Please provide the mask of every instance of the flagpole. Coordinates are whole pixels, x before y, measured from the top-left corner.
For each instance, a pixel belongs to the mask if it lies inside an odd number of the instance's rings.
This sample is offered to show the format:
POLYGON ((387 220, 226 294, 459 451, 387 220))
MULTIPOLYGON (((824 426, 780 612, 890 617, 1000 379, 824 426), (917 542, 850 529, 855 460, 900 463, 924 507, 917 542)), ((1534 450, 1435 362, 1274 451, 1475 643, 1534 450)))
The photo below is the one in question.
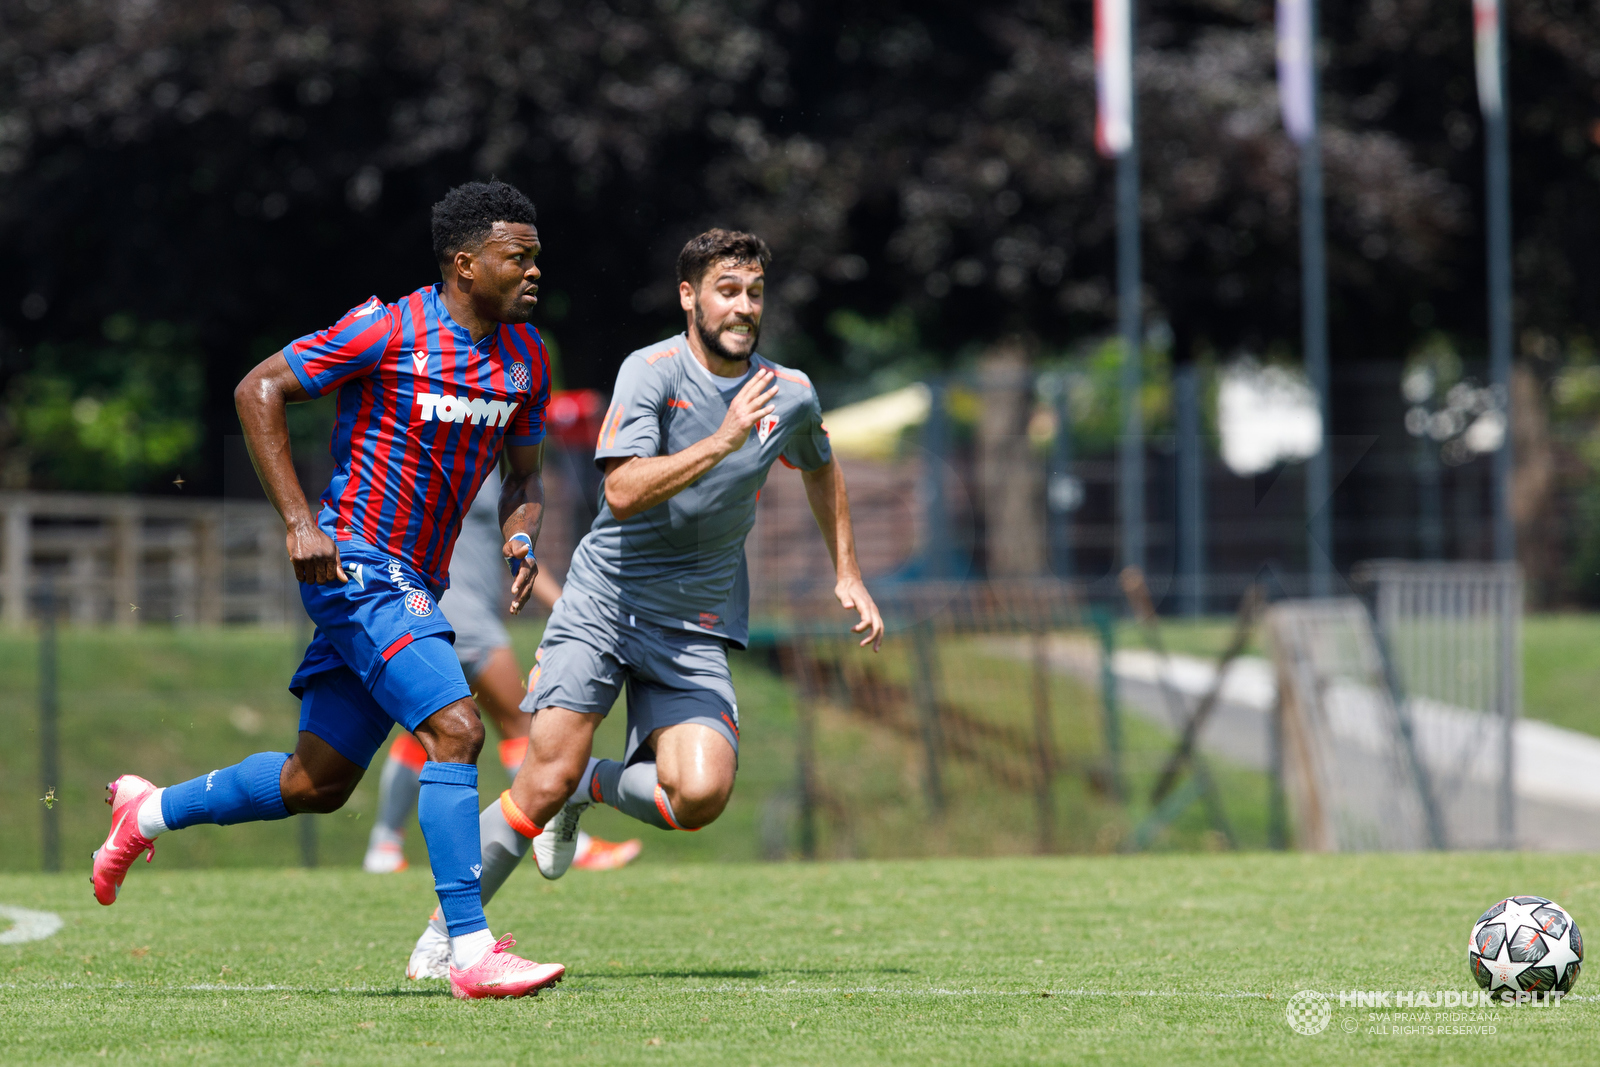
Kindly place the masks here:
POLYGON ((1320 148, 1319 81, 1316 59, 1317 6, 1314 0, 1276 0, 1277 58, 1280 100, 1286 130, 1300 148, 1299 175, 1302 284, 1302 347, 1306 376, 1316 398, 1321 429, 1320 448, 1308 459, 1306 475, 1307 558, 1309 593, 1314 597, 1329 597, 1333 591, 1333 551, 1329 377, 1323 179, 1320 148))
POLYGON ((1136 133, 1136 90, 1132 63, 1136 28, 1135 0, 1095 0, 1094 19, 1097 99, 1096 142, 1101 155, 1116 159, 1117 283, 1117 322, 1122 348, 1121 385, 1123 416, 1118 452, 1118 506, 1121 566, 1145 567, 1143 422, 1140 401, 1142 378, 1142 348, 1139 157, 1136 133))
POLYGON ((1509 137, 1505 86, 1504 31, 1501 6, 1498 0, 1474 0, 1476 58, 1480 104, 1485 123, 1485 166, 1486 192, 1489 355, 1491 387, 1504 406, 1505 430, 1503 442, 1493 455, 1493 549, 1495 560, 1510 561, 1516 558, 1515 531, 1510 510, 1510 488, 1513 466, 1510 390, 1512 343, 1512 300, 1509 137))
MULTIPOLYGON (((1142 329, 1138 143, 1136 138, 1118 158, 1116 190, 1117 222, 1118 321, 1123 355, 1121 382, 1124 415, 1119 454, 1119 500, 1122 565, 1145 568, 1144 471, 1143 423, 1140 399, 1142 382, 1142 329)), ((1135 116, 1130 104, 1130 120, 1135 116)))
POLYGON ((1299 170, 1303 305, 1303 352, 1307 378, 1316 398, 1322 429, 1320 449, 1308 459, 1306 478, 1306 510, 1308 522, 1308 555, 1311 597, 1332 596, 1333 550, 1330 456, 1331 449, 1326 280, 1323 180, 1320 141, 1319 81, 1315 61, 1316 0, 1308 0, 1311 23, 1310 96, 1311 134, 1302 145, 1299 170))

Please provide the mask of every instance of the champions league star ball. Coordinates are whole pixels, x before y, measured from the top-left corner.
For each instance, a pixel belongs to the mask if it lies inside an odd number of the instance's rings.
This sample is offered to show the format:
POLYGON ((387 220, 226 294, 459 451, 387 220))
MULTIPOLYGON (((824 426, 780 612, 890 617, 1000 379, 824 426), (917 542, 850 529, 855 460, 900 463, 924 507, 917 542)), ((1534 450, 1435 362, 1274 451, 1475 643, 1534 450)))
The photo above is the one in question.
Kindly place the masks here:
POLYGON ((1556 991, 1564 994, 1571 989, 1580 974, 1584 945, 1577 925, 1566 909, 1540 896, 1518 896, 1499 901, 1481 916, 1472 929, 1469 947, 1469 965, 1478 984, 1499 999, 1503 990, 1532 993, 1556 991))

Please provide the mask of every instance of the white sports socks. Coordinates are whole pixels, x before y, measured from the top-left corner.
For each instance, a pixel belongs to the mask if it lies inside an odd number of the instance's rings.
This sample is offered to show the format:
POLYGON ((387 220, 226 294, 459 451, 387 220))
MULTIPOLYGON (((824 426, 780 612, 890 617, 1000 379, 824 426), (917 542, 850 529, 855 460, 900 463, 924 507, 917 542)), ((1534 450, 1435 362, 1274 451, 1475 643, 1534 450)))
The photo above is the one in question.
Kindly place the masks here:
POLYGON ((458 970, 465 970, 477 964, 494 946, 496 939, 489 929, 485 928, 474 932, 450 937, 453 966, 458 970))
POLYGON ((152 840, 169 829, 163 819, 161 803, 165 787, 157 789, 146 797, 140 805, 136 816, 139 834, 152 840))

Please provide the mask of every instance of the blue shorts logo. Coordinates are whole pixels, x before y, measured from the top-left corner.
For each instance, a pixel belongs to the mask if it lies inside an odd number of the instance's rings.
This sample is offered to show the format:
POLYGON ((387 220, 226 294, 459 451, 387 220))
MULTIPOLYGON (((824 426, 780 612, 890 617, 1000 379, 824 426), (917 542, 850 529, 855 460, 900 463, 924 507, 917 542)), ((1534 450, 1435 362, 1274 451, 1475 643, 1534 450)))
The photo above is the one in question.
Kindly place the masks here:
POLYGON ((512 383, 515 389, 520 392, 528 390, 531 384, 531 378, 527 365, 520 362, 514 362, 510 368, 512 383))
POLYGON ((406 595, 405 600, 406 609, 412 614, 421 617, 426 617, 432 614, 433 608, 432 600, 422 591, 413 590, 406 595))

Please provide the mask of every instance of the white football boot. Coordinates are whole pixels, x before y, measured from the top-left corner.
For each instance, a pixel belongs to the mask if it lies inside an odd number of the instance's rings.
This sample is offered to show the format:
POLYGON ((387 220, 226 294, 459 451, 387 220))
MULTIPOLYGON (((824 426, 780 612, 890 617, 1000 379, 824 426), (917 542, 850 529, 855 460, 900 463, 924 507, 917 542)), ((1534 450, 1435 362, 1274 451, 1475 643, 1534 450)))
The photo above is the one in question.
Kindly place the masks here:
POLYGON ((448 980, 450 976, 451 956, 451 944, 449 936, 437 909, 413 949, 407 964, 406 977, 411 980, 428 979, 448 980))
POLYGON ((574 800, 566 804, 543 828, 542 832, 533 839, 533 849, 538 869, 543 877, 553 880, 562 877, 573 862, 577 849, 580 817, 590 804, 588 800, 578 801, 574 800))
POLYGON ((369 844, 363 860, 363 869, 368 873, 394 873, 406 870, 409 865, 403 851, 403 836, 381 827, 375 827, 369 838, 369 844))

